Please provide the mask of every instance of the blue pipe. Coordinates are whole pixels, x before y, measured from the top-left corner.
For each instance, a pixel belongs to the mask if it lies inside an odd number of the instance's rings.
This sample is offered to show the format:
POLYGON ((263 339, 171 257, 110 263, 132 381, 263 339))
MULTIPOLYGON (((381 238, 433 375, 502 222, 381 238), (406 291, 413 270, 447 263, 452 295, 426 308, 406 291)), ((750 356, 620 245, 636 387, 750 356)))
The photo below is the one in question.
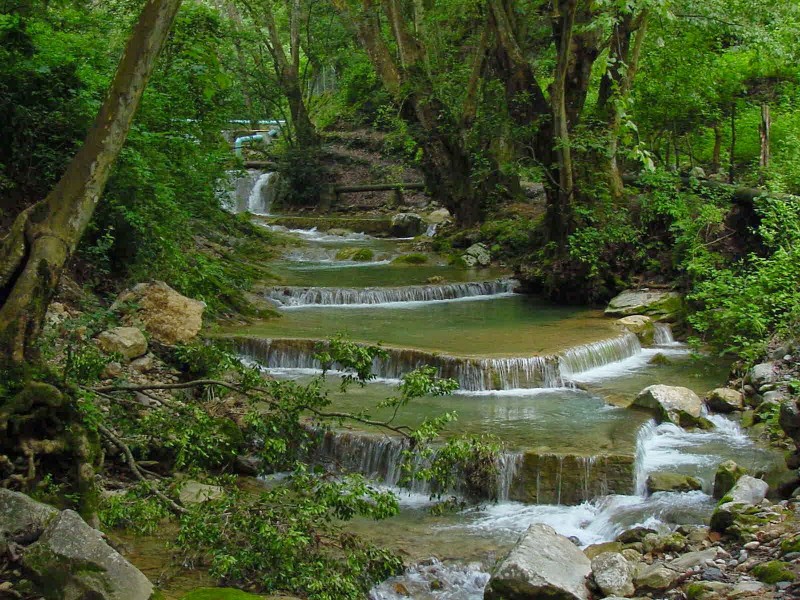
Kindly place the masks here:
POLYGON ((242 158, 242 151, 243 143, 253 141, 263 141, 265 138, 265 136, 261 134, 255 134, 257 135, 252 135, 240 137, 236 138, 234 142, 234 150, 237 157, 242 158))

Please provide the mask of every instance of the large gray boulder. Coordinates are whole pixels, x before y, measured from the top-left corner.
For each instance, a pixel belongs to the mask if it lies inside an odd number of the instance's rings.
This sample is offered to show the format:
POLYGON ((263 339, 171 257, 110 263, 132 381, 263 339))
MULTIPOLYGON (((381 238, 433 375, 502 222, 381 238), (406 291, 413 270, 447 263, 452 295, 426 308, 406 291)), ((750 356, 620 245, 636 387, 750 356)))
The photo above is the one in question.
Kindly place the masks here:
POLYGON ((58 510, 49 505, 38 502, 24 494, 0 488, 0 539, 12 540, 22 544, 29 543, 38 538, 52 519, 58 514, 58 510))
POLYGON ((746 379, 757 389, 764 385, 775 382, 778 378, 775 364, 771 362, 767 362, 758 364, 752 367, 748 373, 746 379))
MULTIPOLYGON (((714 511, 711 518, 710 525, 712 530, 721 533, 725 533, 739 521, 746 520, 748 515, 753 510, 762 510, 758 506, 766 497, 769 487, 766 482, 748 475, 741 475, 732 489, 724 495, 719 506, 714 511)), ((750 523, 739 523, 745 525, 745 531, 750 523)))
POLYGON ((728 413, 743 410, 744 406, 744 397, 742 393, 737 390, 729 388, 715 388, 708 393, 705 401, 710 410, 721 413, 728 413))
POLYGON ((633 583, 633 567, 622 554, 614 552, 604 552, 595 557, 591 562, 591 567, 594 580, 604 596, 618 596, 625 597, 632 596, 635 590, 633 583))
POLYGON ((22 560, 24 566, 34 582, 41 588, 45 596, 67 600, 148 600, 153 592, 153 586, 146 577, 105 542, 101 533, 91 527, 74 511, 64 510, 48 526, 37 541, 26 548, 22 560))
POLYGON ((506 557, 495 569, 484 594, 484 600, 532 600, 542 598, 550 600, 587 600, 589 595, 584 581, 591 571, 591 562, 576 545, 547 525, 533 523, 506 557))
POLYGON ((634 400, 633 405, 652 411, 659 422, 668 421, 683 427, 695 427, 708 428, 710 424, 702 417, 703 403, 697 394, 688 388, 678 386, 652 385, 641 391, 634 400))
POLYGON ((390 233, 392 236, 404 238, 417 236, 425 232, 427 225, 423 218, 419 215, 415 213, 398 213, 392 218, 390 226, 390 233))
POLYGON ((104 351, 108 353, 116 353, 122 356, 125 360, 130 361, 147 353, 148 344, 146 339, 141 330, 135 327, 117 327, 101 332, 96 338, 98 346, 104 351))
POLYGON ((656 317, 660 320, 671 321, 676 319, 682 309, 682 298, 680 294, 669 291, 642 289, 644 290, 625 290, 610 301, 605 311, 606 316, 617 317, 624 317, 632 315, 647 315, 656 317))

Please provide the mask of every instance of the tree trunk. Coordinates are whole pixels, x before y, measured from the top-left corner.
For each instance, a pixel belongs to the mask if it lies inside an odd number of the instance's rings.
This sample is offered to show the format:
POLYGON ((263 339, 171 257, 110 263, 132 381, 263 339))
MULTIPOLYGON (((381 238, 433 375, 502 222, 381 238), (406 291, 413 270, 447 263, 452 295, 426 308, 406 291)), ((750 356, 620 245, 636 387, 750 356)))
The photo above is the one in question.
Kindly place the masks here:
POLYGON ((767 103, 763 103, 761 107, 761 120, 759 128, 760 138, 760 177, 759 175, 760 184, 763 185, 770 158, 770 133, 771 123, 770 108, 767 103))
POLYGON ((714 137, 714 143, 712 157, 711 169, 713 173, 718 173, 721 166, 721 155, 722 141, 723 141, 721 128, 718 122, 713 125, 714 137))
POLYGON ((182 0, 148 0, 127 44, 107 97, 82 147, 70 163, 61 179, 47 197, 20 214, 0 247, 0 350, 4 361, 18 364, 36 357, 35 343, 40 333, 47 307, 55 291, 65 264, 74 251, 92 216, 103 191, 113 165, 123 145, 150 75, 180 6, 182 0))
POLYGON ((730 124, 731 132, 729 156, 728 183, 733 185, 735 176, 735 157, 736 135, 736 102, 734 101, 731 107, 730 124))

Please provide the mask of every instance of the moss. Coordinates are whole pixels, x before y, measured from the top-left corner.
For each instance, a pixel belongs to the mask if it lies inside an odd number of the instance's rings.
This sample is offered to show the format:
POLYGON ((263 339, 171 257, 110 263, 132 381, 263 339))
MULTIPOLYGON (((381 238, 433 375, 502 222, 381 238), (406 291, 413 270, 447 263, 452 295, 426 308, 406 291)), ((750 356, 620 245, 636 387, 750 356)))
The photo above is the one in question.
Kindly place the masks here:
POLYGON ((753 426, 755 422, 755 411, 751 410, 747 410, 742 413, 741 426, 745 428, 749 428, 753 426))
POLYGON ((648 362, 649 364, 656 365, 668 365, 672 362, 662 353, 656 353, 648 362))
POLYGON ((800 552, 800 535, 793 538, 785 539, 782 541, 780 546, 783 553, 787 553, 796 552, 800 552))
POLYGON ((183 596, 182 600, 263 600, 264 597, 252 594, 233 588, 199 588, 183 596))
POLYGON ((757 565, 753 568, 752 573, 756 578, 765 583, 772 584, 784 581, 794 581, 795 577, 794 573, 790 569, 790 565, 782 561, 773 560, 757 565))
POLYGON ((342 248, 337 252, 335 256, 337 260, 350 260, 362 262, 372 261, 374 254, 370 248, 342 248))
POLYGON ((428 256, 424 254, 420 253, 411 253, 396 257, 392 262, 399 264, 424 264, 428 262, 428 256))
POLYGON ((693 582, 688 585, 686 589, 686 595, 689 600, 703 600, 705 597, 713 592, 706 583, 700 582, 693 582))

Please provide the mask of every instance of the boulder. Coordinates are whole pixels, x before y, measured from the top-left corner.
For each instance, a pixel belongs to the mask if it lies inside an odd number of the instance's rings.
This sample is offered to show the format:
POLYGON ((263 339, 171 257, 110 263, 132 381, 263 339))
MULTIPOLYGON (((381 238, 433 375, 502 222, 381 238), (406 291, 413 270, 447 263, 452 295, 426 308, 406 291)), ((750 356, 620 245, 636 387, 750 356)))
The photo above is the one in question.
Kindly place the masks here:
POLYGON ((634 315, 647 315, 656 317, 660 320, 670 321, 675 320, 681 311, 683 302, 681 295, 676 292, 645 289, 641 290, 628 290, 624 291, 610 301, 605 311, 606 315, 612 317, 622 317, 634 315))
POLYGON ((730 502, 747 504, 752 505, 760 504, 766 497, 769 487, 766 481, 747 475, 742 475, 730 491, 725 494, 725 498, 730 502))
POLYGON ((618 553, 606 552, 595 557, 591 562, 592 573, 596 584, 605 596, 618 596, 625 597, 632 596, 635 590, 633 583, 633 571, 632 567, 625 557, 618 553))
POLYGON ((157 281, 152 283, 141 283, 122 293, 111 308, 123 310, 126 304, 130 303, 135 307, 133 311, 125 315, 123 322, 142 326, 156 341, 169 345, 189 342, 195 338, 202 328, 202 315, 205 307, 205 303, 183 296, 162 281, 157 281))
POLYGON ((616 322, 624 329, 633 333, 638 337, 642 344, 650 345, 654 342, 655 328, 653 318, 643 315, 632 315, 621 318, 616 322))
POLYGON ((709 561, 713 562, 716 558, 720 549, 719 547, 712 547, 704 550, 689 552, 681 556, 666 563, 667 567, 678 572, 685 572, 696 567, 706 565, 709 561))
POLYGON ((591 560, 600 554, 612 552, 613 553, 620 553, 625 545, 617 541, 612 542, 607 542, 590 545, 583 550, 585 555, 591 560))
POLYGON ((488 266, 491 262, 491 255, 487 247, 481 243, 476 243, 469 247, 462 256, 462 258, 468 267, 481 266, 488 266))
POLYGON ((703 168, 699 166, 694 166, 690 171, 689 176, 693 178, 700 179, 706 179, 706 174, 703 168))
POLYGON ((216 500, 223 496, 224 492, 222 487, 204 484, 191 480, 185 483, 181 488, 179 494, 179 498, 182 504, 199 504, 211 500, 216 500))
POLYGON ((653 411, 660 422, 668 421, 685 428, 693 427, 708 428, 710 424, 702 416, 703 404, 701 399, 691 390, 685 387, 661 385, 652 385, 641 391, 634 400, 633 405, 653 411))
POLYGON ((390 234, 395 237, 406 238, 413 237, 420 235, 426 231, 427 227, 425 222, 421 216, 415 213, 398 213, 392 218, 390 226, 390 234))
POLYGON ((747 374, 746 380, 757 389, 768 384, 774 383, 778 378, 775 364, 771 362, 767 362, 754 365, 747 374))
POLYGON ((746 469, 740 466, 732 460, 721 462, 718 467, 715 475, 712 494, 715 499, 720 499, 732 489, 738 480, 740 478, 747 473, 746 469))
POLYGON ((117 327, 101 332, 96 339, 99 347, 106 353, 116 353, 122 356, 125 360, 130 361, 145 354, 148 346, 147 340, 140 329, 133 327, 117 327))
POLYGON ((782 403, 780 410, 779 417, 779 424, 788 437, 794 440, 796 444, 800 444, 800 402, 792 401, 782 403))
POLYGON ((644 565, 639 571, 634 578, 634 584, 637 590, 652 591, 657 591, 669 589, 680 574, 664 565, 664 564, 656 562, 651 565, 644 565))
POLYGON ((584 581, 591 571, 591 562, 569 539, 559 534, 549 526, 542 524, 532 524, 506 557, 496 567, 484 594, 484 600, 527 600, 537 598, 548 598, 548 600, 587 600, 589 595, 584 581))
POLYGON ((445 208, 441 208, 436 210, 435 210, 428 214, 426 219, 427 223, 432 224, 440 224, 452 220, 452 216, 450 212, 445 208))
POLYGON ((52 519, 58 514, 58 510, 48 505, 36 501, 24 494, 0 488, 0 539, 16 540, 20 543, 30 542, 38 538, 52 519))
POLYGON ((710 391, 707 395, 705 401, 710 410, 721 413, 728 413, 743 410, 744 406, 744 397, 742 393, 736 390, 729 388, 717 388, 710 391))
POLYGON ((761 520, 767 521, 750 513, 761 509, 755 506, 759 504, 765 499, 769 487, 767 483, 762 480, 746 475, 742 475, 730 491, 724 495, 719 505, 712 514, 710 525, 712 530, 721 533, 726 533, 738 520, 743 527, 739 527, 741 533, 758 527, 761 520))
POLYGON ((677 473, 661 472, 649 474, 646 483, 647 490, 649 494, 657 492, 686 492, 700 490, 702 489, 702 483, 698 478, 677 473))
POLYGON ((639 526, 625 531, 617 536, 616 541, 620 542, 624 544, 629 544, 643 541, 646 536, 652 534, 656 534, 657 530, 645 527, 639 526))
POLYGON ((46 594, 67 600, 148 600, 153 592, 153 586, 146 577, 105 542, 101 533, 85 523, 78 514, 70 510, 64 510, 50 523, 37 542, 27 547, 21 560, 31 578, 46 594))

